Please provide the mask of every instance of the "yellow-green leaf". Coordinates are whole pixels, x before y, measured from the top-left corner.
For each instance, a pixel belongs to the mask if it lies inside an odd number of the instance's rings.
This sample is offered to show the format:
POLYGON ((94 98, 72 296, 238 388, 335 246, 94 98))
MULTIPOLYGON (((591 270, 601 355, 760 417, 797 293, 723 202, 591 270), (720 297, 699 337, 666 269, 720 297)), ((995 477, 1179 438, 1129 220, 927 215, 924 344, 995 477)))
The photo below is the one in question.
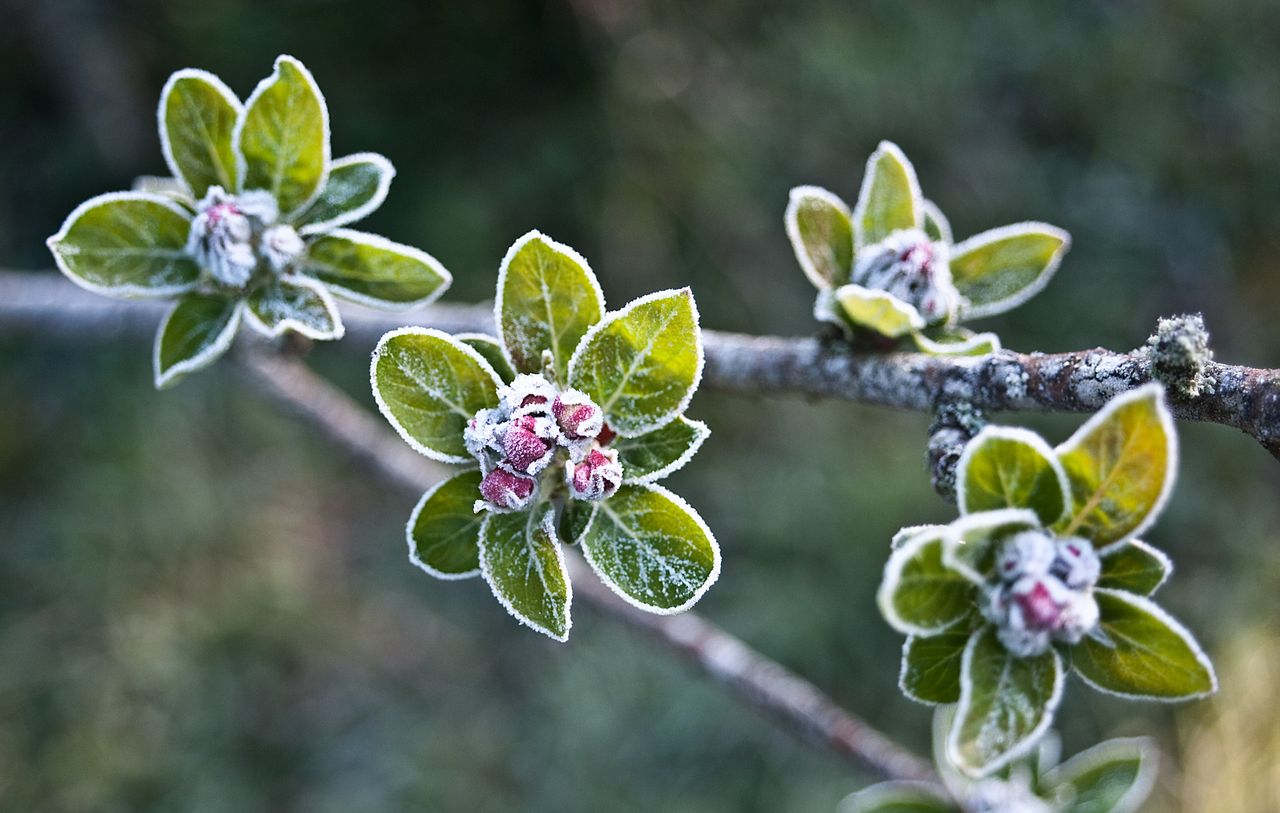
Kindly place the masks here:
POLYGON ((334 228, 358 221, 377 209, 385 199, 396 171, 388 159, 375 153, 360 153, 333 160, 326 182, 315 201, 296 220, 301 234, 308 235, 323 233, 334 228))
POLYGON ((161 389, 174 385, 188 374, 208 366, 223 354, 229 347, 236 334, 241 318, 242 305, 238 301, 215 295, 192 294, 179 301, 166 315, 157 332, 153 353, 153 363, 156 389, 161 389))
POLYGON ((509 383, 514 380, 516 374, 505 354, 499 341, 494 337, 478 333, 462 333, 455 334, 454 338, 472 348, 488 362, 504 383, 509 383))
POLYGON ((307 277, 288 275, 268 280, 245 297, 247 322, 265 336, 278 337, 290 330, 315 340, 335 340, 342 337, 344 329, 336 304, 323 285, 307 277))
POLYGON ((632 437, 619 437, 611 446, 617 451, 623 468, 624 482, 631 484, 643 484, 657 481, 683 466, 697 451, 710 434, 710 430, 705 423, 681 416, 660 428, 644 434, 632 437))
POLYGON ((216 185, 231 193, 238 188, 238 164, 233 146, 233 133, 243 107, 235 95, 217 76, 201 70, 187 69, 174 72, 163 88, 158 109, 159 128, 163 155, 173 175, 183 181, 197 200, 204 196, 209 186, 216 185))
POLYGON ((410 307, 431 302, 448 288, 452 280, 450 273, 432 256, 418 249, 371 234, 342 228, 338 228, 312 239, 298 265, 298 270, 320 281, 341 297, 373 307, 410 307))
POLYGON ((1172 572, 1172 562, 1164 553, 1146 543, 1136 539, 1130 539, 1110 548, 1101 555, 1101 574, 1096 586, 1123 590, 1140 595, 1153 595, 1172 572))
POLYGON ((567 641, 571 624, 570 610, 572 590, 561 549, 554 530, 554 511, 549 507, 538 505, 527 511, 512 513, 487 513, 481 525, 479 557, 481 572, 495 596, 508 612, 520 622, 558 641, 567 641))
POLYGON ((1051 447, 1035 433, 1020 428, 988 426, 968 442, 957 465, 957 500, 963 514, 1006 508, 1031 508, 1044 524, 1049 525, 1062 517, 1067 505, 1068 489, 1065 475, 1051 447))
POLYGON ((969 302, 962 309, 963 317, 976 318, 1004 312, 1024 302, 1047 285, 1070 245, 1068 233, 1050 224, 1027 222, 986 231, 964 241, 953 249, 950 264, 953 281, 958 291, 969 302))
POLYGON ((922 226, 922 210, 920 190, 913 166, 897 145, 884 140, 868 159, 866 170, 853 216, 857 248, 879 242, 898 230, 918 228, 922 226))
POLYGON ((947 566, 943 561, 944 546, 950 528, 942 527, 925 531, 908 540, 894 550, 887 563, 877 598, 882 614, 895 629, 910 635, 932 635, 941 632, 965 617, 975 609, 977 596, 974 585, 965 575, 947 566))
POLYGON ((955 703, 959 700, 961 668, 963 654, 970 636, 970 630, 967 625, 959 624, 935 635, 910 637, 904 646, 898 686, 908 697, 919 702, 931 704, 955 703))
POLYGON ((411 562, 435 577, 445 579, 460 579, 479 574, 478 543, 480 527, 485 515, 474 510, 474 503, 478 499, 481 474, 477 469, 458 474, 439 483, 424 494, 411 515, 406 528, 411 562))
POLYGON ((784 218, 785 227, 797 260, 807 277, 819 289, 836 287, 847 282, 852 271, 853 257, 853 236, 851 214, 846 204, 830 191, 812 186, 803 186, 792 189, 784 218))
POLYGON ((901 337, 924 328, 925 320, 913 306, 884 291, 869 289, 853 284, 847 284, 835 289, 834 296, 845 318, 850 323, 890 338, 901 337))

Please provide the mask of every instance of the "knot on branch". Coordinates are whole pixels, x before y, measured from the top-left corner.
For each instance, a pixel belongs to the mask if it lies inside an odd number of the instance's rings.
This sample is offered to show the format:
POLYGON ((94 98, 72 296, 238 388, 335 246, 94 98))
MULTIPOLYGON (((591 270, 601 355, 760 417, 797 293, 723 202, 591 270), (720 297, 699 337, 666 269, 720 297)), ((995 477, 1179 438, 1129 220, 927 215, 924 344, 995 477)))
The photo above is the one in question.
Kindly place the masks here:
POLYGON ((1156 330, 1149 338, 1145 350, 1149 353, 1152 377, 1179 395, 1191 397, 1214 392, 1217 382, 1208 370, 1214 354, 1209 346, 1209 335, 1201 313, 1159 318, 1156 330))
POLYGON ((948 502, 954 502, 956 495, 956 468, 967 442, 987 424, 984 413, 968 401, 944 402, 937 407, 934 420, 930 427, 926 458, 934 490, 948 502))

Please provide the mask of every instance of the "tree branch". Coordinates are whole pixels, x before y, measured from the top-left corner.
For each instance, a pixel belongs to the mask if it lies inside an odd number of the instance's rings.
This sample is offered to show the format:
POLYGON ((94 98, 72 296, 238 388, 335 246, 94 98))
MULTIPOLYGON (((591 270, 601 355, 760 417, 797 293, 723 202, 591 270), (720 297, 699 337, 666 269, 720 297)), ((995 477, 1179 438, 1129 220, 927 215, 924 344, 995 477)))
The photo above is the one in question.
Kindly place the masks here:
MULTIPOLYGON (((1145 348, 1124 354, 1099 348, 1059 354, 1021 354, 1006 350, 984 357, 941 357, 912 353, 852 353, 844 345, 811 338, 788 338, 703 331, 707 362, 703 382, 716 389, 751 394, 785 393, 829 397, 896 408, 930 412, 946 404, 965 403, 983 411, 1087 412, 1097 410, 1115 395, 1152 380, 1152 351, 1145 348)), ((0 324, 52 333, 88 334, 121 333, 150 336, 164 308, 161 304, 120 302, 88 294, 55 275, 0 272, 0 324)), ((1280 460, 1280 371, 1222 364, 1204 360, 1197 374, 1211 383, 1194 394, 1169 380, 1173 414, 1181 419, 1217 423, 1244 431, 1280 460)), ((486 305, 435 304, 423 309, 393 313, 343 306, 350 340, 371 348, 384 331, 407 324, 425 324, 450 332, 493 331, 491 308, 486 305)))

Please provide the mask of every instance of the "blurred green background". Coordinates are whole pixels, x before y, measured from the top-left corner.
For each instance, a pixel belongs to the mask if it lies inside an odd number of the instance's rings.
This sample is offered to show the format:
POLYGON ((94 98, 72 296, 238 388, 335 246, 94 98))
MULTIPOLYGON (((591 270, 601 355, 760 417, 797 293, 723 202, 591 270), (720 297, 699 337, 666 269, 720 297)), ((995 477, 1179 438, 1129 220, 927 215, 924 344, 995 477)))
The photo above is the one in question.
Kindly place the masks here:
MULTIPOLYGON (((429 250, 454 272, 453 302, 491 296, 498 261, 514 237, 535 226, 589 256, 613 305, 654 289, 691 283, 708 327, 789 334, 811 333, 812 290, 795 265, 780 222, 790 186, 817 182, 852 200, 865 158, 881 137, 897 140, 916 163, 925 192, 949 213, 958 237, 1021 219, 1042 219, 1070 229, 1076 243, 1049 289, 1017 312, 986 322, 1017 349, 1138 346, 1162 313, 1203 310, 1222 361, 1280 367, 1280 6, 1272 0, 1001 2, 733 2, 304 0, 0 0, 0 266, 48 269, 43 240, 79 200, 163 170, 152 114, 165 76, 183 66, 209 68, 244 97, 282 51, 306 61, 329 99, 335 155, 374 149, 393 159, 400 173, 369 229, 429 250)), ((766 811, 824 811, 868 780, 743 709, 631 631, 580 606, 571 643, 560 646, 516 626, 478 582, 437 583, 407 564, 401 527, 415 500, 382 484, 256 396, 225 364, 160 395, 152 390, 148 345, 112 340, 77 342, 0 332, 0 809, 16 811, 766 811)), ((724 574, 699 610, 919 750, 927 749, 929 712, 895 692, 899 638, 877 616, 873 595, 893 530, 954 513, 930 491, 922 457, 929 416, 796 399, 754 400, 702 392, 690 411, 715 429, 702 454, 670 483, 704 513, 725 548, 724 574)), ((1072 684, 1059 717, 1068 754, 1105 736, 1154 732, 1167 756, 1154 810, 1271 810, 1280 803, 1280 711, 1280 464, 1232 429, 1186 425, 1176 498, 1148 538, 1172 553, 1179 567, 1162 600, 1222 659, 1222 698, 1181 708, 1122 703, 1072 684), (1234 765, 1231 804, 1215 759, 1234 765)), ((366 347, 347 344, 318 350, 314 362, 367 404, 366 347)), ((1059 441, 1083 418, 1014 416, 1059 441)))

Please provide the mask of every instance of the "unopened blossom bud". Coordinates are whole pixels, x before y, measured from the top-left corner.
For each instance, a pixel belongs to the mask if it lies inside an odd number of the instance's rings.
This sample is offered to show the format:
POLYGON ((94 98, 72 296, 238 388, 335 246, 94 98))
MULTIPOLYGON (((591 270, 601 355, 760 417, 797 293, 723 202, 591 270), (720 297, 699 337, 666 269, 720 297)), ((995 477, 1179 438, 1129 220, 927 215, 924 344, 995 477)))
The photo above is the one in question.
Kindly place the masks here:
POLYGON ((1038 577, 1049 573, 1055 559, 1055 544, 1045 532, 1031 530, 1019 532, 1006 539, 999 550, 996 560, 996 573, 998 578, 1004 582, 1011 583, 1027 576, 1038 577))
POLYGON ((501 511, 515 511, 527 507, 533 500, 536 483, 532 477, 514 473, 501 468, 494 468, 481 480, 480 489, 482 497, 489 508, 501 511))
POLYGON ((501 444, 505 462, 514 470, 530 474, 535 474, 546 466, 554 456, 555 444, 554 439, 554 428, 549 419, 525 415, 511 419, 501 431, 501 444))
POLYGON ((1078 538, 1057 540, 1054 560, 1050 571, 1068 586, 1077 590, 1092 587, 1097 581, 1100 575, 1101 562, 1089 541, 1078 538))
POLYGON ((280 224, 267 228, 263 233, 261 239, 261 252, 271 269, 278 274, 288 269, 304 253, 305 245, 297 232, 291 225, 280 224))
POLYGON ((579 462, 569 461, 566 466, 566 475, 571 497, 580 500, 602 500, 614 494, 621 484, 623 472, 616 450, 591 449, 579 462))
POLYGON ((577 390, 569 389, 557 395, 552 406, 552 412, 561 430, 567 439, 574 440, 594 438, 600 434, 604 427, 603 412, 586 394, 577 390))
POLYGON ((550 415, 550 407, 556 396, 556 387, 540 375, 521 374, 499 392, 500 399, 505 407, 518 415, 550 415))
POLYGON ((921 230, 909 229, 894 232, 883 240, 859 250, 850 282, 870 289, 881 290, 914 307, 929 325, 944 322, 954 314, 962 300, 953 283, 949 265, 949 246, 944 242, 934 242, 921 230))
POLYGON ((468 423, 464 430, 463 438, 467 451, 480 462, 482 470, 486 473, 492 468, 501 451, 496 435, 498 427, 504 422, 501 411, 497 409, 481 409, 468 423))
POLYGON ((221 284, 233 287, 243 287, 249 280, 257 264, 257 260, 252 243, 253 227, 251 220, 237 205, 234 198, 216 186, 211 188, 199 205, 198 212, 191 224, 186 248, 199 265, 221 284))
POLYGON ((1097 627, 1100 616, 1100 610, 1096 600, 1091 592, 1073 592, 1063 607, 1059 617, 1058 627, 1053 634, 1054 639, 1070 644, 1076 644, 1097 627))

